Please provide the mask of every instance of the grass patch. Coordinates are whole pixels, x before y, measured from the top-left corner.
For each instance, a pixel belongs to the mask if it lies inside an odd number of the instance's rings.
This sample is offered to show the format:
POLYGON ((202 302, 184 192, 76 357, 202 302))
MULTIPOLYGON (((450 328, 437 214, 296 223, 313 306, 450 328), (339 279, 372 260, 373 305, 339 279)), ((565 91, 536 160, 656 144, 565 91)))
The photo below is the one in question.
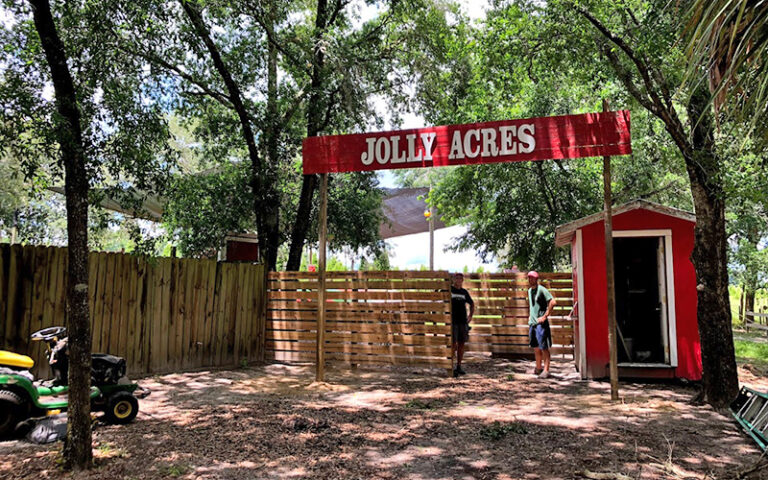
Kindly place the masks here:
POLYGON ((734 343, 736 357, 748 361, 763 363, 768 363, 768 343, 760 343, 742 340, 735 340, 734 343))
POLYGON ((511 433, 518 434, 527 434, 528 432, 527 428, 523 425, 519 423, 504 423, 496 421, 490 425, 483 427, 480 432, 481 437, 495 441, 502 439, 511 433))
POLYGON ((160 468, 160 472, 163 476, 168 477, 178 477, 184 475, 191 470, 189 466, 182 464, 171 464, 160 468))
POLYGON ((430 403, 422 401, 418 399, 413 399, 406 403, 406 408, 412 409, 429 410, 434 408, 430 403))

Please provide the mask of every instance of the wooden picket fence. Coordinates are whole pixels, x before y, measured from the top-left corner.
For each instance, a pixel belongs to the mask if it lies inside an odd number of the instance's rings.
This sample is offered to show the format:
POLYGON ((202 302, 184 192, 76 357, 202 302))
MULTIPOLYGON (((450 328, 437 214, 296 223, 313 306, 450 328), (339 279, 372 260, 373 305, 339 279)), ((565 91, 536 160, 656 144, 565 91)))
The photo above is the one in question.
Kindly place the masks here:
MULTIPOLYGON (((451 368, 450 279, 448 272, 389 271, 385 272, 328 272, 327 289, 325 346, 326 358, 352 364, 380 363, 436 366, 451 368)), ((530 355, 532 351, 528 344, 528 318, 527 279, 525 274, 467 274, 463 283, 475 301, 476 309, 467 349, 472 352, 486 352, 498 355, 530 355)), ((268 277, 266 336, 266 354, 268 359, 279 361, 314 361, 316 356, 318 278, 316 273, 300 272, 273 272, 268 277)), ((541 273, 541 281, 558 301, 550 321, 553 338, 552 355, 573 356, 573 324, 567 317, 573 305, 571 275, 567 273, 541 273)))
MULTIPOLYGON (((129 375, 180 371, 204 367, 233 365, 264 359, 265 296, 264 269, 261 265, 225 263, 208 260, 165 258, 144 258, 115 253, 91 253, 89 259, 89 306, 91 314, 93 351, 108 353, 126 358, 129 375)), ((29 340, 31 332, 54 325, 66 325, 65 310, 67 248, 0 245, 0 348, 32 356, 36 361, 35 373, 44 379, 49 373, 43 345, 29 340)))
MULTIPOLYGON (((451 368, 450 283, 448 272, 372 271, 327 272, 325 349, 326 359, 351 364, 395 364, 422 365, 451 368)), ((314 361, 316 353, 318 277, 316 273, 300 272, 275 272, 269 274, 268 285, 266 349, 268 358, 280 361, 314 361)))
MULTIPOLYGON (((473 298, 476 308, 467 348, 471 352, 489 352, 499 355, 509 355, 532 354, 528 337, 529 305, 527 295, 528 284, 526 273, 504 273, 502 274, 469 274, 465 276, 464 286, 473 298)), ((552 355, 573 356, 573 322, 567 317, 573 307, 573 295, 572 278, 570 273, 542 273, 540 275, 540 283, 548 289, 557 302, 549 321, 553 340, 552 355)))

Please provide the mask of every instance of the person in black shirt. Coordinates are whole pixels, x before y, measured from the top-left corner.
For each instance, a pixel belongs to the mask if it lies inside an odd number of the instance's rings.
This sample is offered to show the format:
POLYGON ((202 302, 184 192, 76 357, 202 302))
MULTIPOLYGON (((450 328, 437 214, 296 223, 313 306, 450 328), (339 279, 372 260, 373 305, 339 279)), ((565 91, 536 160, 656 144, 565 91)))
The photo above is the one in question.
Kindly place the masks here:
POLYGON ((462 288, 464 277, 463 273, 455 273, 452 277, 451 293, 452 303, 452 345, 455 356, 457 360, 455 368, 453 372, 454 377, 467 373, 461 367, 464 352, 464 348, 469 336, 469 322, 471 322, 474 312, 474 303, 469 293, 466 289, 462 288), (470 305, 469 315, 467 315, 466 303, 470 305))

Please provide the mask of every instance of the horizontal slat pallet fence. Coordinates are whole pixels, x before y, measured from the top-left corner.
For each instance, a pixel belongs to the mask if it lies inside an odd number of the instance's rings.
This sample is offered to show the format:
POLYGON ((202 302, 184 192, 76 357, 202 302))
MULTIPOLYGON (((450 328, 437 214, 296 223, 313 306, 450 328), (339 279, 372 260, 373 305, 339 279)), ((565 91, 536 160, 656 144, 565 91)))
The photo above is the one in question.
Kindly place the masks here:
MULTIPOLYGON (((445 368, 451 368, 450 285, 448 272, 410 272, 406 271, 366 272, 327 272, 327 287, 325 350, 327 359, 354 365, 361 364, 386 364, 431 366, 445 368)), ((316 349, 317 295, 318 282, 316 273, 292 272, 270 273, 268 291, 267 338, 268 357, 280 361, 314 361, 316 349)))
MULTIPOLYGON (((466 274, 463 287, 468 290, 474 301, 476 307, 466 351, 489 352, 500 355, 531 355, 533 350, 529 347, 528 330, 529 307, 527 297, 527 278, 525 273, 502 274, 466 274)), ((550 318, 550 323, 553 340, 552 355, 573 356, 573 324, 567 318, 573 306, 573 294, 571 273, 540 273, 540 283, 550 291, 555 298, 557 303, 550 318)))
MULTIPOLYGON (((92 351, 109 353, 125 358, 130 375, 188 370, 212 366, 227 366, 264 360, 265 306, 266 299, 264 269, 261 265, 221 263, 211 260, 139 257, 116 253, 91 253, 89 257, 89 306, 92 322, 92 351)), ((31 333, 42 328, 65 325, 67 248, 0 244, 0 348, 32 356, 36 364, 33 372, 42 379, 50 376, 44 345, 29 339, 31 333)))

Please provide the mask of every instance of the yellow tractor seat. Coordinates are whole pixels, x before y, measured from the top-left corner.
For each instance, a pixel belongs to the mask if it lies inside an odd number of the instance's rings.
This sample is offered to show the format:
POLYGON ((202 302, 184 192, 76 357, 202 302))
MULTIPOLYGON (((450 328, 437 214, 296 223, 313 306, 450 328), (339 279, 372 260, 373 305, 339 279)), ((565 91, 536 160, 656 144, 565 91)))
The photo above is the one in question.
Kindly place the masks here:
POLYGON ((14 353, 8 351, 0 350, 0 366, 4 366, 16 368, 31 369, 34 365, 34 360, 27 356, 14 353))

